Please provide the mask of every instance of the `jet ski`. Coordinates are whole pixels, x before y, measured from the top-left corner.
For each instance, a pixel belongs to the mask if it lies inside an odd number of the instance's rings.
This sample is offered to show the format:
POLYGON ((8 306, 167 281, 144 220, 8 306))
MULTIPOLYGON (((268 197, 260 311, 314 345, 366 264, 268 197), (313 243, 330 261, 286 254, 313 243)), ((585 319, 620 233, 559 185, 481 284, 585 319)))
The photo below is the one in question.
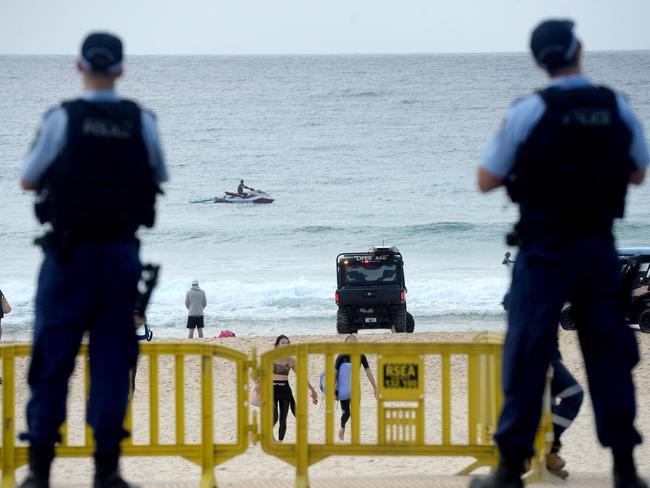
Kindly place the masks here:
POLYGON ((214 199, 214 203, 243 203, 266 204, 271 204, 274 200, 270 195, 262 190, 251 189, 251 191, 242 194, 235 192, 225 192, 225 194, 222 198, 216 197, 214 199))
POLYGON ((223 203, 246 204, 271 204, 274 200, 272 196, 262 190, 250 189, 250 191, 245 193, 230 192, 226 191, 223 197, 214 197, 210 199, 192 201, 189 203, 223 203))

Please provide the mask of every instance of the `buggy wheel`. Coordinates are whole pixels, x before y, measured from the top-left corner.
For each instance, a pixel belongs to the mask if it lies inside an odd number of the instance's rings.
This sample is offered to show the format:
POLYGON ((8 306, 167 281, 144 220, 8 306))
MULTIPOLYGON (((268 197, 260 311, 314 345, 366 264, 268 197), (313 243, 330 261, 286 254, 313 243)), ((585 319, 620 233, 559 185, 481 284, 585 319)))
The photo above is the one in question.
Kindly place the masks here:
POLYGON ((560 323, 561 327, 565 330, 576 330, 576 326, 573 315, 571 305, 563 308, 560 314, 560 323))
POLYGON ((350 319, 348 312, 345 309, 339 308, 337 311, 337 317, 336 322, 337 332, 340 334, 351 334, 350 319))
POLYGON ((393 308, 392 313, 393 326, 392 331, 398 333, 402 333, 407 332, 407 314, 405 306, 397 306, 393 308))
POLYGON ((413 333, 415 325, 414 320, 412 314, 407 312, 407 316, 406 331, 408 333, 413 333))
POLYGON ((650 309, 646 309, 640 314, 639 319, 639 326, 642 332, 646 333, 650 333, 650 309))

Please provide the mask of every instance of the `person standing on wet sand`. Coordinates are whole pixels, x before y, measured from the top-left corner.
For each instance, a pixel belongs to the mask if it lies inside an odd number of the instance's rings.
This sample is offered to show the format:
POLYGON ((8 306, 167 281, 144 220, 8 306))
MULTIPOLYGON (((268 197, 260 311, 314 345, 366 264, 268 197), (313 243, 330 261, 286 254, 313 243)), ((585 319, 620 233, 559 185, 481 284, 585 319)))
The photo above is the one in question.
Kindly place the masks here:
MULTIPOLYGON (((5 313, 3 307, 4 309, 4 304, 6 299, 3 294, 1 290, 0 291, 0 337, 1 339, 2 331, 2 327, 1 323, 5 313)), ((0 384, 2 384, 2 379, 0 376, 0 384)))
POLYGON ((155 219, 155 201, 160 185, 167 177, 154 116, 134 102, 122 99, 115 91, 116 80, 122 75, 123 48, 121 40, 112 34, 99 32, 88 35, 82 45, 77 67, 84 84, 84 95, 49 111, 43 118, 41 129, 23 164, 21 188, 39 192, 36 209, 38 220, 51 226, 51 231, 38 240, 45 254, 38 281, 34 335, 28 380, 32 395, 27 406, 27 431, 19 437, 29 442, 29 471, 20 488, 48 488, 55 444, 61 441, 59 430, 65 419, 68 384, 84 334, 89 333, 90 391, 87 409, 87 422, 92 428, 95 441, 93 488, 134 488, 119 474, 120 442, 130 434, 123 429, 130 387, 129 374, 137 359, 138 345, 133 324, 133 314, 142 267, 139 258, 139 242, 134 235, 140 226, 152 227, 155 219))
POLYGON ((2 320, 4 317, 4 311, 1 303, 4 298, 5 300, 5 298, 1 290, 0 291, 0 337, 1 339, 2 331, 2 320))
POLYGON ((186 294, 185 301, 185 305, 188 310, 188 318, 187 322, 188 336, 189 339, 193 338, 194 330, 196 328, 198 332, 198 337, 203 338, 204 318, 204 310, 207 306, 207 298, 204 290, 200 289, 198 280, 194 279, 192 282, 192 286, 186 294))
POLYGON ((545 378, 555 346, 561 308, 567 301, 572 304, 589 382, 600 444, 612 449, 614 488, 648 488, 637 474, 632 451, 642 438, 634 427, 636 409, 634 385, 631 372, 640 358, 634 333, 627 325, 623 314, 621 272, 612 231, 614 219, 623 218, 627 185, 643 183, 649 158, 642 127, 626 99, 608 88, 594 85, 581 71, 581 44, 574 34, 572 20, 548 20, 538 25, 531 35, 531 49, 536 62, 552 79, 549 87, 519 100, 511 109, 499 133, 488 147, 478 170, 478 187, 484 193, 505 185, 511 199, 519 205, 520 218, 507 244, 519 246, 508 304, 508 329, 504 346, 502 382, 505 398, 495 439, 501 454, 498 468, 490 477, 472 480, 470 488, 522 488, 522 468, 533 453, 533 442, 541 414, 545 378))

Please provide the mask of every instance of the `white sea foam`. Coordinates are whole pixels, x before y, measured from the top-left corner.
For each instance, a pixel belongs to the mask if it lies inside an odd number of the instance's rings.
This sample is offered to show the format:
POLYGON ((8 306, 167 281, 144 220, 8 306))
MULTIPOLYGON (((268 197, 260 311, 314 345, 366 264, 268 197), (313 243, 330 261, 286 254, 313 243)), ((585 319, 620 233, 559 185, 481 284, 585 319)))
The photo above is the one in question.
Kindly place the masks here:
MULTIPOLYGON (((257 283, 235 280, 202 281, 200 285, 207 293, 206 323, 226 329, 229 323, 244 326, 253 333, 267 332, 275 329, 281 324, 287 324, 283 331, 294 334, 305 334, 313 332, 313 323, 333 332, 336 310, 334 295, 336 286, 334 282, 299 279, 288 281, 276 281, 257 283)), ((483 279, 412 281, 406 298, 408 307, 417 320, 434 321, 443 317, 453 317, 464 318, 468 322, 486 317, 497 318, 501 313, 500 301, 507 286, 506 279, 483 279)), ((184 304, 185 294, 188 288, 186 279, 162 280, 154 292, 147 312, 150 323, 158 329, 159 335, 165 329, 179 330, 184 327, 187 313, 184 304)), ((33 323, 33 305, 34 287, 25 283, 9 282, 6 292, 15 310, 3 321, 8 338, 28 339, 33 323)))

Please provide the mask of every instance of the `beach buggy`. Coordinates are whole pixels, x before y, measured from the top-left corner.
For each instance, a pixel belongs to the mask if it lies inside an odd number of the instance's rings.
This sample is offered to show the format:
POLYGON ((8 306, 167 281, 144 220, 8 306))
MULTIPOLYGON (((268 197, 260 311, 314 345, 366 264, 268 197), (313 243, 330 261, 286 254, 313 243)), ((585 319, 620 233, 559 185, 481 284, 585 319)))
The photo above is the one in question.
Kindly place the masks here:
POLYGON ((406 290, 402 256, 396 247, 377 246, 364 253, 343 253, 338 255, 336 259, 337 283, 335 298, 338 307, 336 324, 338 333, 344 334, 356 332, 362 329, 390 329, 394 332, 414 332, 414 320, 411 314, 406 311, 406 290))
MULTIPOLYGON (((626 310, 626 319, 629 324, 638 324, 642 332, 650 333, 650 248, 621 248, 617 250, 621 266, 624 289, 624 299, 626 310)), ((575 330, 576 326, 574 319, 571 305, 567 305, 563 309, 560 316, 560 324, 564 330, 575 330)))

